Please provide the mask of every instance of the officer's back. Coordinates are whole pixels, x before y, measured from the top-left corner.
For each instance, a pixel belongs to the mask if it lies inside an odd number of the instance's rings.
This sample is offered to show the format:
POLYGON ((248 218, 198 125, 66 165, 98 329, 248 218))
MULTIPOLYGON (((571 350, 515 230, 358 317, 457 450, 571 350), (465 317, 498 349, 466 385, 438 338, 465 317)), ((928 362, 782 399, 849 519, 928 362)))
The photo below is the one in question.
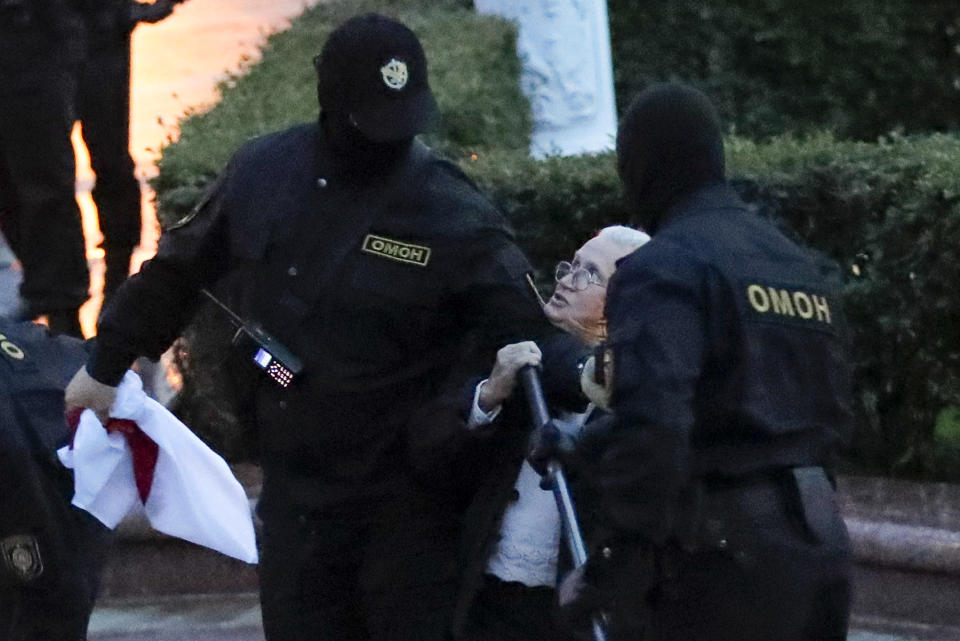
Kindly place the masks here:
POLYGON ((600 495, 604 531, 585 573, 616 592, 610 603, 615 638, 673 639, 816 641, 845 638, 849 604, 850 547, 828 476, 838 440, 850 427, 849 375, 835 268, 788 238, 771 222, 748 210, 727 182, 721 128, 715 109, 703 94, 683 85, 665 84, 644 90, 627 112, 618 132, 618 167, 640 223, 652 233, 652 241, 621 262, 609 286, 607 309, 613 365, 612 407, 616 422, 591 478, 600 495))
MULTIPOLYGON (((688 285, 707 283, 705 315, 707 324, 707 351, 700 388, 697 424, 693 437, 698 456, 691 474, 743 475, 765 468, 810 464, 825 459, 850 428, 849 368, 844 349, 844 319, 839 299, 839 282, 836 267, 820 255, 797 244, 770 221, 746 207, 728 185, 716 185, 684 201, 649 246, 625 263, 625 279, 631 270, 654 269, 688 285)), ((657 322, 671 322, 655 307, 637 311, 657 322)))

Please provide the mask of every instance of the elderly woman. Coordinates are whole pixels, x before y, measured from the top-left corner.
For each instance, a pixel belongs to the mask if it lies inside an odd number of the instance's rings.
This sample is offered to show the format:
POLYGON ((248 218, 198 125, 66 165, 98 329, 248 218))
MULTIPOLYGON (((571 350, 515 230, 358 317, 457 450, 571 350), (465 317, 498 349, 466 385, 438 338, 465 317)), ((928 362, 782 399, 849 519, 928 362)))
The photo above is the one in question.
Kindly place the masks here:
MULTIPOLYGON (((563 637, 554 622, 554 593, 560 549, 560 520, 552 494, 539 488, 539 474, 524 460, 531 422, 524 404, 508 402, 517 385, 517 372, 526 365, 542 365, 549 378, 555 352, 568 351, 571 340, 582 347, 598 345, 606 336, 604 309, 607 282, 616 268, 616 262, 650 240, 642 231, 622 226, 605 227, 579 249, 571 260, 557 264, 555 292, 542 309, 552 324, 570 336, 559 336, 559 344, 540 347, 529 340, 501 347, 489 376, 478 383, 474 381, 427 410, 434 429, 429 434, 414 434, 411 441, 424 476, 453 494, 472 497, 465 514, 462 553, 462 585, 453 626, 454 638, 481 641, 547 641, 563 637)), ((575 439, 595 408, 591 406, 580 412, 554 411, 557 426, 575 439)))

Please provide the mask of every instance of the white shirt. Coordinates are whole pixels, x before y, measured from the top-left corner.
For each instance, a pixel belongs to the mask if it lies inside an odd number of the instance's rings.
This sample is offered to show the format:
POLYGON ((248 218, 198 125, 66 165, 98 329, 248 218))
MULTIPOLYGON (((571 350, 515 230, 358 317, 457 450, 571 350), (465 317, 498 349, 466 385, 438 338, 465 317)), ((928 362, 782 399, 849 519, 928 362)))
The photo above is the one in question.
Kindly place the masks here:
MULTIPOLYGON (((505 581, 519 582, 529 586, 543 586, 554 587, 556 583, 560 540, 561 523, 553 492, 540 488, 540 475, 524 460, 514 486, 519 498, 508 506, 504 513, 500 530, 501 537, 487 562, 487 572, 505 581)), ((592 407, 583 413, 565 413, 554 419, 554 423, 562 433, 577 437, 592 407)), ((499 413, 500 406, 488 413, 481 411, 478 402, 481 383, 476 388, 467 429, 475 429, 491 423, 499 413)))

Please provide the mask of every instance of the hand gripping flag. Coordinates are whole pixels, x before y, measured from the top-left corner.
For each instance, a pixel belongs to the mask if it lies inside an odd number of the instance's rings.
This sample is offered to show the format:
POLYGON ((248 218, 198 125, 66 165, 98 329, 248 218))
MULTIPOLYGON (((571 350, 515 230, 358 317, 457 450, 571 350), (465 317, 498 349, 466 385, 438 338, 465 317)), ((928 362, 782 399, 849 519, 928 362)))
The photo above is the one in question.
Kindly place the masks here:
POLYGON ((159 403, 144 394, 139 376, 128 371, 120 385, 106 430, 92 410, 84 410, 80 415, 72 443, 57 451, 61 462, 74 471, 74 505, 87 511, 112 530, 129 513, 142 509, 153 529, 215 550, 248 563, 256 563, 258 559, 250 504, 242 487, 223 460, 159 403))

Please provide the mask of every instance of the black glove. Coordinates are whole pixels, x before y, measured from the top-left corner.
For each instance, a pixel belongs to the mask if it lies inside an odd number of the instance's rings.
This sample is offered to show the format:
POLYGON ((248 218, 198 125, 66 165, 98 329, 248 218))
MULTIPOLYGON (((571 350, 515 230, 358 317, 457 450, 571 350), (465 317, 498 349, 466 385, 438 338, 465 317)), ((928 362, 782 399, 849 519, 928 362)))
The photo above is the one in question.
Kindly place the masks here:
POLYGON ((158 22, 169 16, 172 12, 175 4, 183 0, 157 0, 150 4, 135 2, 131 2, 129 8, 129 19, 131 27, 135 26, 138 22, 154 23, 158 22))
POLYGON ((599 581, 596 576, 597 570, 585 564, 574 569, 565 576, 557 588, 558 616, 561 626, 570 631, 574 638, 590 641, 594 639, 592 632, 595 621, 600 623, 604 629, 608 629, 609 621, 605 610, 610 606, 612 596, 609 583, 603 580, 599 581))
POLYGON ((591 639, 592 622, 599 621, 607 631, 610 638, 644 638, 643 631, 649 620, 649 596, 655 583, 655 561, 651 546, 643 540, 632 537, 610 540, 609 544, 599 546, 592 551, 587 562, 570 572, 561 582, 557 591, 559 609, 558 614, 562 624, 572 631, 576 638, 591 639))
POLYGON ((560 583, 557 589, 557 596, 559 608, 558 613, 562 625, 571 631, 577 637, 582 637, 589 631, 593 617, 603 602, 601 591, 587 581, 586 576, 586 565, 581 565, 568 573, 560 583))
POLYGON ((551 421, 546 424, 532 436, 527 459, 531 466, 543 477, 547 472, 547 465, 552 460, 557 460, 562 465, 569 459, 573 457, 576 450, 576 443, 570 436, 563 433, 551 421))

